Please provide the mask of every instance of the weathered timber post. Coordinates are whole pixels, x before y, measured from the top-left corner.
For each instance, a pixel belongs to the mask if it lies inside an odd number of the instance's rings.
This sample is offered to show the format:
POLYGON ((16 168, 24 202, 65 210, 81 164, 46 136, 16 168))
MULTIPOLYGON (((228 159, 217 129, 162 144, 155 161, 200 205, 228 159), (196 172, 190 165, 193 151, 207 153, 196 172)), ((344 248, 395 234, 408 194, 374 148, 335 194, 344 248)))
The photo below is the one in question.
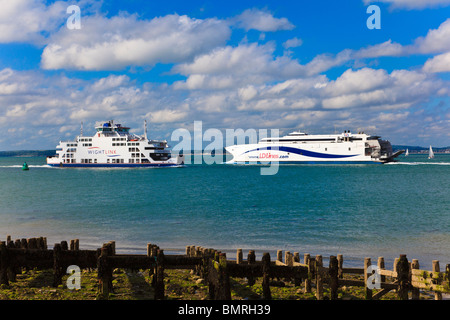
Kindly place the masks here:
MULTIPOLYGON (((329 272, 330 280, 329 284, 330 290, 330 299, 335 301, 338 297, 338 292, 339 264, 339 260, 335 257, 337 256, 330 256, 329 267, 329 272)), ((342 266, 341 269, 342 271, 342 266)))
POLYGON ((281 262, 283 261, 282 258, 282 250, 277 250, 277 261, 281 262))
POLYGON ((398 295, 399 299, 404 300, 408 300, 409 275, 409 263, 406 257, 406 255, 402 254, 399 259, 396 265, 397 274, 398 286, 398 295))
POLYGON ((370 265, 371 267, 371 258, 366 257, 364 260, 364 279, 365 295, 365 299, 367 300, 371 300, 372 298, 372 289, 369 289, 367 285, 368 279, 368 269, 370 265))
POLYGON ((321 267, 323 267, 323 263, 322 256, 320 255, 316 255, 315 264, 316 285, 316 296, 317 300, 322 300, 323 298, 323 283, 322 274, 320 270, 321 267))
POLYGON ((450 264, 448 264, 447 263, 446 268, 445 274, 447 279, 446 279, 450 284, 450 264))
MULTIPOLYGON (((300 277, 296 274, 294 277, 294 286, 300 286, 301 284, 301 277, 300 277)), ((293 262, 295 262, 300 263, 300 259, 299 252, 294 252, 293 258, 293 262)))
POLYGON ((218 275, 218 279, 216 288, 215 297, 216 300, 231 300, 231 292, 229 275, 227 269, 226 253, 219 253, 219 261, 215 264, 218 275))
POLYGON ((268 253, 264 253, 262 259, 262 264, 263 278, 262 285, 263 295, 263 299, 267 300, 271 300, 271 293, 269 284, 270 280, 270 254, 268 253))
POLYGON ((100 294, 104 299, 108 299, 110 291, 112 291, 112 266, 109 265, 108 256, 112 255, 112 248, 110 243, 103 245, 100 252, 100 256, 98 257, 97 264, 98 269, 99 287, 100 294))
POLYGON ((28 239, 27 240, 27 248, 30 249, 37 249, 37 245, 36 238, 30 238, 28 239))
MULTIPOLYGON (((380 270, 384 270, 385 268, 385 264, 384 257, 379 257, 377 263, 377 265, 380 270)), ((382 275, 380 278, 381 282, 385 282, 386 280, 386 276, 382 275)))
POLYGON ((160 249, 157 254, 157 261, 156 278, 155 291, 154 296, 155 300, 163 300, 165 295, 164 278, 164 266, 165 264, 164 251, 160 249))
POLYGON ((6 245, 4 241, 0 241, 0 285, 4 285, 9 286, 9 284, 7 272, 9 263, 8 258, 8 254, 6 245))
MULTIPOLYGON (((277 250, 277 253, 276 260, 280 262, 283 262, 283 259, 282 250, 277 250)), ((280 277, 277 277, 277 281, 280 281, 280 277)), ((287 280, 286 278, 285 281, 287 280)))
MULTIPOLYGON (((293 265, 293 256, 290 251, 285 251, 285 264, 290 267, 294 266, 293 265)), ((286 283, 287 282, 292 280, 292 278, 288 276, 288 277, 285 278, 286 283)))
MULTIPOLYGON (((256 260, 255 250, 250 250, 248 254, 247 261, 248 264, 255 264, 256 260)), ((253 276, 251 275, 247 277, 248 283, 248 285, 253 286, 255 284, 255 280, 253 276)))
POLYGON ((305 278, 305 283, 304 292, 307 293, 311 293, 311 288, 312 272, 312 268, 310 255, 309 253, 305 253, 304 256, 304 265, 305 263, 308 267, 308 275, 306 279, 305 278))
POLYGON ((338 270, 338 277, 339 279, 343 279, 343 256, 342 254, 338 254, 337 256, 338 270))
POLYGON ((58 285, 62 284, 62 276, 61 257, 61 250, 62 252, 61 244, 56 243, 54 246, 53 253, 53 266, 54 274, 53 283, 53 287, 57 287, 58 285))
MULTIPOLYGON (((413 287, 412 290, 412 299, 415 300, 419 300, 420 298, 420 290, 417 288, 413 287)), ((411 270, 415 269, 419 269, 419 261, 417 259, 413 259, 411 265, 411 270)))
MULTIPOLYGON (((432 263, 432 271, 435 272, 439 273, 440 271, 439 261, 437 260, 433 260, 432 263)), ((434 294, 435 296, 435 300, 442 300, 442 293, 437 291, 436 290, 434 294)))
POLYGON ((71 251, 75 251, 79 250, 79 239, 72 239, 74 240, 70 240, 70 249, 71 251))
POLYGON ((216 287, 218 276, 218 274, 215 263, 216 263, 216 257, 215 250, 211 248, 210 248, 207 255, 208 259, 207 261, 208 265, 208 278, 207 276, 208 284, 208 295, 209 299, 213 300, 215 299, 216 287))
POLYGON ((67 251, 69 249, 67 241, 63 240, 62 242, 61 240, 61 248, 63 251, 67 251))
POLYGON ((156 269, 157 253, 159 248, 158 246, 154 244, 148 243, 147 246, 147 254, 148 256, 153 258, 154 262, 152 266, 150 266, 149 271, 149 276, 153 276, 152 279, 152 284, 151 282, 152 287, 154 287, 156 283, 156 269))
MULTIPOLYGON (((9 264, 7 269, 7 273, 9 281, 14 282, 16 282, 16 271, 17 269, 14 263, 15 259, 14 260, 15 257, 10 255, 8 256, 9 264)), ((11 249, 15 248, 14 242, 10 240, 7 244, 7 249, 11 249)))
POLYGON ((393 272, 396 273, 397 271, 397 265, 399 261, 399 258, 395 258, 394 260, 393 267, 393 272))
POLYGON ((39 237, 37 240, 37 248, 43 250, 47 250, 47 247, 46 240, 44 240, 44 237, 39 237))
MULTIPOLYGON (((15 273, 17 274, 21 274, 22 272, 22 267, 20 265, 16 265, 15 268, 15 273)), ((20 239, 16 239, 14 244, 15 248, 21 248, 21 241, 20 239)))
POLYGON ((236 258, 236 264, 242 264, 243 260, 243 253, 242 249, 237 249, 236 258))

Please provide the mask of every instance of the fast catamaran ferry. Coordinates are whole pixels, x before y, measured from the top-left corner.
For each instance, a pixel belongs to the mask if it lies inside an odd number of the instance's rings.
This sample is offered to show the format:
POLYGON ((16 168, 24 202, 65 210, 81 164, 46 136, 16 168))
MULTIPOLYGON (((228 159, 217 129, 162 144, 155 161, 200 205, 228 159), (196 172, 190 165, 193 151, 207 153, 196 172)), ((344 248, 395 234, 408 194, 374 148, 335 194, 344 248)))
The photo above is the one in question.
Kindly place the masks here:
POLYGON ((393 160, 404 151, 403 150, 393 153, 390 141, 383 140, 378 136, 372 136, 361 132, 357 134, 352 134, 350 130, 340 134, 318 135, 311 135, 301 132, 294 132, 282 137, 261 139, 259 143, 255 144, 246 144, 230 146, 224 148, 234 157, 227 164, 251 164, 266 163, 270 161, 276 161, 282 164, 310 164, 323 163, 344 164, 342 163, 355 164, 384 163, 395 161, 393 160))
POLYGON ((56 156, 47 157, 47 164, 51 166, 62 167, 161 167, 180 166, 184 164, 183 155, 172 159, 166 140, 148 140, 147 135, 146 121, 144 135, 140 136, 129 132, 130 128, 122 125, 111 120, 97 123, 95 127, 96 133, 92 136, 83 135, 82 128, 80 135, 73 141, 60 141, 56 149, 56 156))

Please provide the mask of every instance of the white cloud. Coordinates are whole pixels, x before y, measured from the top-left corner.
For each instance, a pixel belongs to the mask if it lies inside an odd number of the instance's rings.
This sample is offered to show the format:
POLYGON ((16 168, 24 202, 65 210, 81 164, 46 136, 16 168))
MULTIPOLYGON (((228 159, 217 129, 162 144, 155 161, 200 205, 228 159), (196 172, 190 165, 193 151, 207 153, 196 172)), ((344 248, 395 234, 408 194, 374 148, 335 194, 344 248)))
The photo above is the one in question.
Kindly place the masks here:
POLYGON ((331 82, 327 87, 325 91, 333 95, 339 95, 351 93, 356 93, 373 90, 382 87, 388 86, 391 82, 389 76, 385 70, 381 69, 377 70, 369 68, 361 68, 363 69, 356 70, 348 69, 340 76, 336 80, 331 82))
POLYGON ((441 24, 437 29, 430 29, 425 37, 420 37, 416 40, 414 45, 418 53, 440 53, 450 51, 450 18, 449 18, 441 24))
POLYGON ((433 8, 442 7, 450 5, 450 0, 363 0, 366 5, 370 3, 381 2, 387 3, 391 5, 391 8, 395 9, 399 8, 400 9, 416 9, 433 8))
POLYGON ((436 73, 441 72, 450 72, 450 52, 446 52, 448 53, 441 54, 434 57, 430 59, 428 59, 424 65, 423 70, 426 72, 436 73))
POLYGON ((241 14, 233 19, 235 24, 240 27, 248 31, 248 30, 252 29, 264 32, 270 32, 282 30, 291 30, 295 27, 288 19, 284 18, 275 18, 271 13, 257 9, 247 9, 241 14))
POLYGON ((399 56, 404 54, 405 50, 402 45, 397 43, 393 43, 391 39, 390 39, 382 43, 370 46, 360 49, 354 53, 354 58, 368 58, 388 56, 399 56))
POLYGON ((187 112, 174 110, 167 109, 163 109, 146 114, 145 118, 150 118, 150 122, 155 123, 168 123, 177 122, 182 120, 186 118, 187 114, 187 112))
POLYGON ((305 73, 304 66, 300 65, 297 60, 292 59, 287 56, 274 57, 274 46, 270 44, 260 45, 254 43, 250 44, 241 44, 236 47, 229 46, 217 48, 209 53, 196 57, 192 63, 177 64, 171 72, 178 73, 188 76, 187 80, 183 81, 179 81, 174 84, 174 88, 179 89, 221 89, 243 87, 248 84, 257 85, 272 81, 278 81, 303 75, 305 73))
POLYGON ((25 42, 30 42, 39 44, 43 44, 45 39, 44 34, 54 30, 64 21, 67 19, 66 10, 67 4, 61 1, 57 1, 50 5, 46 6, 42 1, 34 0, 0 0, 0 43, 25 42))
POLYGON ((139 20, 136 15, 123 15, 110 18, 95 16, 89 16, 83 19, 81 30, 70 30, 66 28, 62 28, 50 38, 49 44, 43 51, 41 64, 44 69, 114 70, 119 70, 129 66, 152 66, 158 63, 178 63, 187 61, 200 54, 225 43, 231 32, 229 26, 223 21, 214 18, 202 20, 174 14, 147 20, 139 20))
POLYGON ((300 39, 296 37, 293 37, 295 38, 289 39, 283 43, 283 46, 285 49, 297 47, 301 46, 303 43, 304 42, 300 39))

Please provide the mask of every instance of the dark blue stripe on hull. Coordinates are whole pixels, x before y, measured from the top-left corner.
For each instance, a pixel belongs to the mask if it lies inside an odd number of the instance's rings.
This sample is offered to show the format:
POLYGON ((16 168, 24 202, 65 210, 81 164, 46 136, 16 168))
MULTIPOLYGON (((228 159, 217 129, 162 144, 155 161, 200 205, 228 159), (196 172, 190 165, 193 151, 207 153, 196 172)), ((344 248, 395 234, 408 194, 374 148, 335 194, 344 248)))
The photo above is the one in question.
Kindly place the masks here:
MULTIPOLYGON (((297 165, 304 164, 354 164, 383 164, 382 162, 370 161, 279 161, 278 163, 279 165, 294 164, 299 164, 297 165)), ((233 164, 246 165, 271 165, 271 163, 265 162, 255 161, 253 162, 236 162, 233 164)))
POLYGON ((156 164, 152 163, 148 164, 80 164, 76 163, 78 164, 48 164, 49 166, 56 167, 70 168, 73 167, 77 168, 81 167, 88 168, 130 168, 149 167, 171 167, 182 166, 178 164, 156 164))

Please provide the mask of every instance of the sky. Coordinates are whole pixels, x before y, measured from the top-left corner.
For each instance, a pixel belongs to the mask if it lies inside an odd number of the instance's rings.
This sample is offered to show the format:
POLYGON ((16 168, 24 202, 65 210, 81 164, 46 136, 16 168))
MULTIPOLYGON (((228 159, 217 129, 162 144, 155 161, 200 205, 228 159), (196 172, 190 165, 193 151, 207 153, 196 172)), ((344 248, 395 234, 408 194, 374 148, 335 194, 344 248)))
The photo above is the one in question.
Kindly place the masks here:
POLYGON ((193 133, 194 121, 202 121, 202 129, 215 128, 225 133, 226 129, 280 129, 280 135, 299 130, 311 134, 326 134, 348 130, 379 135, 397 145, 450 147, 450 0, 381 0, 306 1, 266 0, 254 1, 166 0, 91 1, 0 0, 0 146, 0 150, 33 150, 54 149, 60 140, 73 140, 79 133, 83 122, 83 134, 93 134, 95 122, 112 119, 132 128, 132 132, 142 134, 146 119, 149 138, 170 140, 174 131, 183 127, 193 133))

